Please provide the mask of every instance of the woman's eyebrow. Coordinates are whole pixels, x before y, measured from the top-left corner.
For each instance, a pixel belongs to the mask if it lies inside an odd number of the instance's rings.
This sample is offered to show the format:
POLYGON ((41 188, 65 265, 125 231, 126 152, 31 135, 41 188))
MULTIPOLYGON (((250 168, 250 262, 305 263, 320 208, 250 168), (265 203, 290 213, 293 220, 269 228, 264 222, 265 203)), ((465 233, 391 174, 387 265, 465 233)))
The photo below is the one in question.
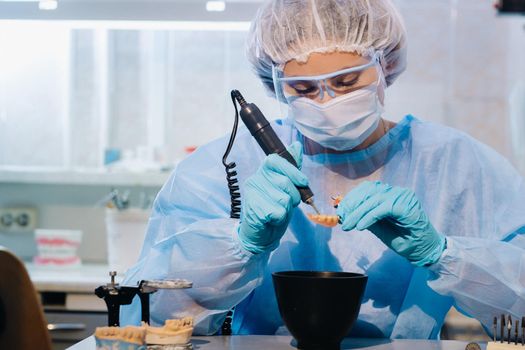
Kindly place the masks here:
POLYGON ((358 65, 350 66, 346 66, 342 68, 339 69, 339 71, 348 69, 362 66, 365 64, 360 64, 358 65))
MULTIPOLYGON (((366 65, 366 62, 365 64, 361 64, 357 65, 344 67, 336 70, 331 73, 318 74, 310 75, 298 74, 288 75, 283 77, 284 79, 295 78, 304 78, 304 81, 307 81, 309 77, 313 77, 330 75, 335 73, 341 71, 349 69, 366 65)), ((360 74, 364 72, 364 71, 369 68, 365 68, 362 70, 357 70, 352 72, 346 73, 345 74, 357 73, 360 74)), ((297 79, 300 80, 302 79, 297 79)))
POLYGON ((337 70, 343 70, 352 68, 359 67, 367 65, 372 62, 361 62, 356 64, 345 66, 337 70))
POLYGON ((329 79, 345 78, 349 76, 354 77, 358 77, 363 74, 363 71, 352 71, 354 72, 344 73, 340 75, 335 76, 329 79))

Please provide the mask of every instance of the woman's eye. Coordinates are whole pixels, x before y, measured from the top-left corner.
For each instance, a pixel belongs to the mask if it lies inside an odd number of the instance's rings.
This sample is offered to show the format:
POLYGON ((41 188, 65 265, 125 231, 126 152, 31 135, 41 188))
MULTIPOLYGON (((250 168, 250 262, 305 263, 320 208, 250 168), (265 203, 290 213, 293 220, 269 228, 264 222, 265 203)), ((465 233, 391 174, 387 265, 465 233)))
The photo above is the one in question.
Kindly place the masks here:
POLYGON ((296 89, 297 92, 303 94, 307 94, 312 93, 316 91, 316 88, 314 87, 309 87, 311 88, 300 89, 296 89))
POLYGON ((294 85, 293 88, 298 94, 309 94, 317 92, 317 87, 314 85, 303 85, 297 84, 299 85, 294 85))
POLYGON ((355 78, 351 79, 347 79, 341 80, 336 82, 336 86, 341 87, 350 87, 356 85, 359 80, 358 78, 355 78))
POLYGON ((359 80, 360 76, 360 74, 351 73, 346 75, 338 77, 337 79, 332 80, 332 82, 333 86, 337 88, 337 87, 342 88, 351 87, 357 84, 359 80))

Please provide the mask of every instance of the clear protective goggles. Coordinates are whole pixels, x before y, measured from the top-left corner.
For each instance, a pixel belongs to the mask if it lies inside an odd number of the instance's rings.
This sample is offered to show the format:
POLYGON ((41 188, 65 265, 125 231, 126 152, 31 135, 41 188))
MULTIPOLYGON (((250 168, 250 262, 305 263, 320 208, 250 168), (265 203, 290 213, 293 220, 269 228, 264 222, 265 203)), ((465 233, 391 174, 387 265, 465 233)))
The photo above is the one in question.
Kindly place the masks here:
POLYGON ((314 76, 285 76, 283 69, 284 66, 280 68, 274 67, 273 72, 274 83, 277 96, 281 99, 284 98, 285 102, 289 103, 298 98, 307 98, 319 101, 324 99, 325 93, 332 98, 346 94, 363 88, 377 82, 378 76, 378 69, 381 69, 380 64, 381 52, 376 52, 366 64, 347 68, 326 74, 314 76))

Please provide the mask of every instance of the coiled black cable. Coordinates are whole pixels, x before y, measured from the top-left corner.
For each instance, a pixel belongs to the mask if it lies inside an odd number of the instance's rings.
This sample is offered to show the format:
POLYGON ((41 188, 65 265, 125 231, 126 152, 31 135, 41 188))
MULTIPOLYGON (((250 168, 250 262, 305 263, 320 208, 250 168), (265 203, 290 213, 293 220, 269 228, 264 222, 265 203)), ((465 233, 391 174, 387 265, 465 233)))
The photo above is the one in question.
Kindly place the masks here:
POLYGON ((233 146, 237 131, 238 127, 239 115, 236 101, 236 97, 237 91, 234 89, 231 93, 231 97, 235 108, 235 116, 233 129, 230 138, 227 148, 223 157, 222 162, 225 167, 227 182, 229 190, 231 201, 230 218, 240 218, 241 207, 240 192, 240 188, 238 184, 237 173, 235 169, 237 163, 233 162, 227 163, 227 158, 233 146))
MULTIPOLYGON (((238 107, 236 102, 240 95, 240 93, 236 90, 232 90, 231 95, 232 101, 235 109, 234 124, 228 145, 224 155, 223 154, 222 162, 225 167, 227 182, 231 200, 231 204, 230 217, 233 218, 239 219, 241 210, 240 187, 238 184, 237 173, 235 169, 237 163, 233 162, 227 163, 227 158, 233 146, 235 138, 237 133, 239 117, 238 107)), ((225 335, 232 335, 232 327, 233 315, 235 307, 229 310, 221 327, 220 334, 225 335)))

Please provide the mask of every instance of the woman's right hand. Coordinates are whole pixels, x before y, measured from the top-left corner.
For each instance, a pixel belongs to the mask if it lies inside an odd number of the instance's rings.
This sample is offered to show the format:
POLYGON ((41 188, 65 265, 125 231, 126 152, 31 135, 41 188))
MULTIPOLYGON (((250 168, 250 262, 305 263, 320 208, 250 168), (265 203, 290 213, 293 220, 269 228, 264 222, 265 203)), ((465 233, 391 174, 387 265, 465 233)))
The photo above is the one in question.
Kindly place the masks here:
POLYGON ((293 209, 299 205, 301 198, 296 186, 304 187, 308 185, 308 179, 300 170, 302 158, 302 150, 300 142, 294 142, 288 149, 298 165, 299 169, 277 154, 272 154, 266 157, 256 173, 246 180, 244 194, 242 201, 241 220, 238 232, 240 242, 244 249, 255 254, 271 251, 277 248, 280 240, 284 234, 290 221, 293 209))

